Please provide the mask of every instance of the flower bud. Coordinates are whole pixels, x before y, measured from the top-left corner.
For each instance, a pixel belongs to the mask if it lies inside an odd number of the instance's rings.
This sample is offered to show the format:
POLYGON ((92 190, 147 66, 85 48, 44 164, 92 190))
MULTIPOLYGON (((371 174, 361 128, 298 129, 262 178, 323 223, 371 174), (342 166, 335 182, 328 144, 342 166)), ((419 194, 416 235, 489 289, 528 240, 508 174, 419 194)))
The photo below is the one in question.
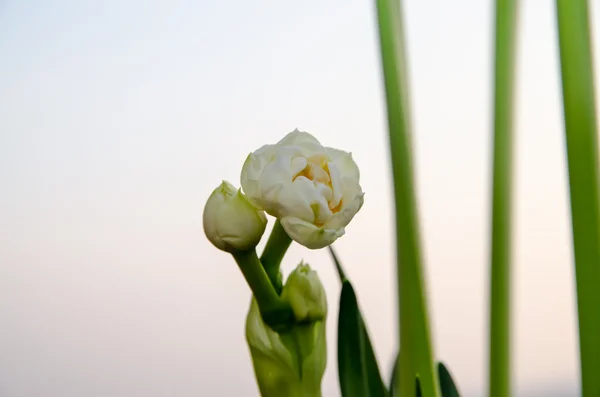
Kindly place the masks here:
POLYGON ((296 321, 300 323, 311 322, 322 320, 326 317, 327 309, 326 294, 316 272, 312 270, 308 264, 301 264, 290 274, 282 291, 281 298, 289 303, 293 310, 296 321))
POLYGON ((243 194, 230 183, 223 181, 221 185, 215 189, 208 199, 204 208, 203 217, 203 227, 206 235, 213 245, 221 250, 232 253, 251 250, 256 246, 264 233, 267 221, 264 212, 256 209, 246 198, 243 194))

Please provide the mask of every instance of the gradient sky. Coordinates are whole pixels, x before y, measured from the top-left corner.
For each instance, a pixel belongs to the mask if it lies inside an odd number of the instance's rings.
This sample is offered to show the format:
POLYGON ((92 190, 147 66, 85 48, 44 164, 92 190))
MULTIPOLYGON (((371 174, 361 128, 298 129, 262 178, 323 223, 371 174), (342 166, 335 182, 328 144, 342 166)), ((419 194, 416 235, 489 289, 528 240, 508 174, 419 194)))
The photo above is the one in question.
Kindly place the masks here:
MULTIPOLYGON (((360 167, 366 204, 335 245, 356 288, 379 357, 388 377, 397 348, 391 182, 376 31, 372 4, 368 1, 199 1, 177 2, 129 1, 0 1, 0 397, 254 396, 258 395, 242 331, 250 293, 232 259, 206 242, 200 222, 204 201, 223 178, 239 185, 239 170, 248 153, 296 128, 313 133, 325 145, 351 151, 360 167)), ((491 149, 492 1, 468 0, 423 2, 409 0, 406 5, 418 188, 435 347, 438 357, 448 363, 465 396, 483 396, 486 382, 487 272, 491 149)), ((562 387, 578 390, 578 363, 573 272, 554 11, 551 1, 527 0, 521 8, 517 102, 514 346, 515 383, 518 390, 562 387)), ((328 327, 330 364, 323 384, 323 396, 339 397, 335 359, 338 282, 326 251, 310 251, 294 244, 283 262, 286 273, 303 258, 315 267, 327 289, 331 309, 328 327)), ((600 8, 595 7, 592 19, 600 23, 600 8)))

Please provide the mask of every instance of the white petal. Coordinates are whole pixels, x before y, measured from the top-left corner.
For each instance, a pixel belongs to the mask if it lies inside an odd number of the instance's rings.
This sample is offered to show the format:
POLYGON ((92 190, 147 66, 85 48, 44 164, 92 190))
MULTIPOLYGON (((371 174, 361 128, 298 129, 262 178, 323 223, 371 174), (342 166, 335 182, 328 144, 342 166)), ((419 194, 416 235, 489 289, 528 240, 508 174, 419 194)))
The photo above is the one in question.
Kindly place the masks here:
POLYGON ((265 166, 259 180, 260 186, 260 194, 264 196, 266 192, 271 190, 275 186, 291 183, 293 176, 291 166, 291 158, 285 153, 278 153, 273 160, 265 166))
POLYGON ((350 153, 336 149, 327 147, 326 149, 333 161, 336 165, 340 171, 341 175, 345 178, 351 178, 358 183, 360 176, 359 168, 353 159, 350 153))
POLYGON ((317 190, 321 196, 323 196, 327 202, 333 199, 333 193, 332 189, 328 186, 322 183, 317 183, 316 186, 317 190))
POLYGON ((288 216, 296 217, 304 220, 308 222, 314 222, 314 213, 311 204, 316 194, 316 189, 311 181, 304 177, 298 177, 293 183, 283 184, 277 194, 268 197, 274 207, 273 216, 280 218, 288 216))
POLYGON ((313 211, 314 215, 314 224, 323 224, 334 214, 329 207, 329 203, 324 196, 320 196, 315 200, 311 202, 311 207, 313 211))
POLYGON ((275 149, 275 145, 265 145, 253 153, 249 154, 243 165, 240 180, 243 191, 251 202, 259 207, 261 194, 259 180, 266 166, 272 159, 275 149))
POLYGON ((242 188, 247 196, 254 197, 258 197, 259 195, 258 186, 257 181, 260 176, 263 167, 260 166, 260 158, 255 156, 251 152, 246 159, 243 165, 240 179, 242 188))
POLYGON ((338 206, 343 196, 343 185, 342 176, 340 171, 335 163, 331 162, 328 165, 332 185, 333 197, 329 204, 330 208, 334 208, 338 206))
POLYGON ((287 135, 277 143, 277 147, 295 147, 300 149, 303 156, 309 158, 316 155, 323 155, 328 156, 327 151, 315 137, 308 133, 299 131, 297 129, 287 135))
POLYGON ((327 183, 331 181, 331 178, 328 172, 324 170, 321 166, 317 165, 311 165, 310 168, 309 175, 310 179, 311 179, 316 182, 327 183))
POLYGON ((302 157, 297 157, 292 160, 291 170, 292 168, 292 175, 294 176, 298 174, 303 171, 306 167, 307 166, 307 162, 306 158, 302 157))
POLYGON ((364 193, 360 190, 360 186, 354 185, 347 189, 344 196, 341 210, 330 217, 325 224, 324 227, 333 229, 340 228, 347 226, 362 206, 364 201, 364 193))
POLYGON ((312 135, 306 132, 298 131, 300 130, 296 129, 289 133, 277 143, 277 145, 288 146, 301 146, 305 144, 312 145, 317 145, 322 146, 318 140, 312 135))
POLYGON ((328 229, 321 227, 319 228, 312 224, 294 217, 285 217, 280 220, 283 227, 286 232, 293 240, 310 249, 317 249, 325 247, 333 243, 338 238, 344 234, 344 229, 328 229))

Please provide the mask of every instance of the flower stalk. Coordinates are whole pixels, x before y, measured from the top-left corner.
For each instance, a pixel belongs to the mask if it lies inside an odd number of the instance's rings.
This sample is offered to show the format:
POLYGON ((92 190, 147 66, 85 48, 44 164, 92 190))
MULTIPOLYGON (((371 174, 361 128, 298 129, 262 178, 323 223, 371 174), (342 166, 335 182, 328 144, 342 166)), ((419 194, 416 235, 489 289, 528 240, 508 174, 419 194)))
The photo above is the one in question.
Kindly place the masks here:
POLYGON ((600 395, 600 221, 598 173, 597 126, 594 85, 592 48, 590 35, 589 6, 587 0, 556 0, 557 11, 566 140, 572 221, 572 232, 575 266, 579 328, 581 387, 583 397, 596 397, 600 395))
POLYGON ((496 0, 495 80, 494 93, 494 135, 491 247, 490 264, 490 313, 489 336, 489 397, 509 397, 511 380, 510 365, 510 306, 512 201, 513 115, 514 68, 516 49, 517 0, 496 0))
POLYGON ((402 20, 401 7, 397 0, 376 0, 381 54, 386 96, 390 148, 391 154, 396 216, 396 234, 399 322, 400 338, 400 375, 397 379, 401 396, 416 396, 416 378, 418 375, 423 395, 427 397, 439 397, 440 393, 433 357, 433 350, 430 337, 428 311, 420 243, 416 196, 414 187, 411 145, 411 132, 406 55, 402 20))
POLYGON ((273 229, 262 254, 260 260, 273 286, 278 294, 281 292, 282 284, 282 277, 280 271, 280 265, 285 254, 291 244, 292 240, 284 230, 279 220, 277 220, 274 225, 273 229))
POLYGON ((239 252, 232 254, 253 294, 263 319, 266 324, 276 330, 286 329, 291 323, 293 318, 293 312, 289 304, 285 302, 280 298, 268 277, 254 249, 243 252, 239 252))

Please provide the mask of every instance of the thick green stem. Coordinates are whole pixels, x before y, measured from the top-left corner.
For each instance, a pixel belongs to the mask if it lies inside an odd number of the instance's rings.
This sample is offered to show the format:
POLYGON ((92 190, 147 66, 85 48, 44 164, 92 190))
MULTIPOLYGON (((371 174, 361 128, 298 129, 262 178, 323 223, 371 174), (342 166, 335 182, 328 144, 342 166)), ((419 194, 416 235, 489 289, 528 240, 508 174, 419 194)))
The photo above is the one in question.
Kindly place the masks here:
POLYGON ((494 140, 491 247, 490 298, 489 349, 489 397, 509 397, 511 380, 510 363, 510 305, 511 255, 512 199, 513 115, 515 47, 517 8, 516 0, 496 0, 495 78, 494 91, 494 140))
POLYGON ((259 307, 259 309, 265 323, 275 330, 284 329, 292 323, 293 313, 290 306, 280 298, 270 281, 254 249, 249 251, 234 253, 233 255, 251 290, 259 307))
POLYGON ((597 140, 592 51, 590 35, 589 8, 587 0, 556 0, 557 7, 564 110, 568 163, 572 220, 572 231, 574 250, 578 306, 582 397, 600 397, 600 233, 597 140))
POLYGON ((376 0, 379 26, 381 53, 386 95, 389 134, 395 197, 397 248, 400 348, 400 375, 397 379, 399 383, 400 395, 407 397, 416 395, 416 376, 419 376, 421 389, 425 397, 440 397, 438 381, 433 358, 433 350, 431 345, 423 268, 421 254, 416 199, 414 189, 410 132, 408 84, 404 37, 402 22, 401 6, 397 0, 376 0))
POLYGON ((292 241, 283 228, 279 220, 277 220, 270 235, 260 260, 273 286, 278 294, 281 292, 282 284, 282 280, 280 274, 280 265, 282 260, 292 241))

